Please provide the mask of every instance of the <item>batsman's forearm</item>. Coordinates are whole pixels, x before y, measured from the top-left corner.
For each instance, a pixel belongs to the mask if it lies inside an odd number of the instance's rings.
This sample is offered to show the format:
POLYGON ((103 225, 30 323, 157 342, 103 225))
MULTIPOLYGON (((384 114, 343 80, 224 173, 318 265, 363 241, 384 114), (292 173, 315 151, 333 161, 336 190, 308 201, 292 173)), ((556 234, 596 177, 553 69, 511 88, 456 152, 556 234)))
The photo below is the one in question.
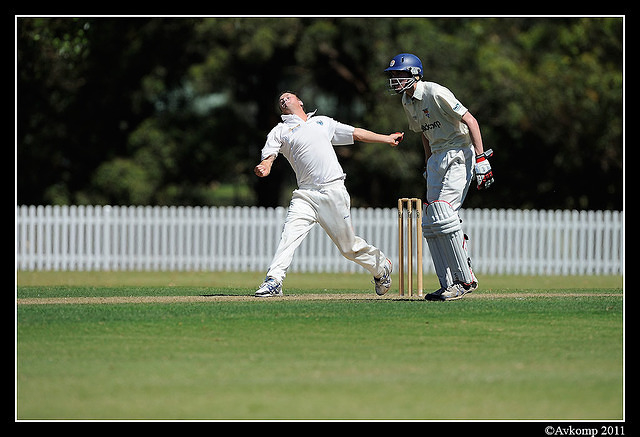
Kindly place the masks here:
POLYGON ((483 153, 484 149, 479 124, 473 115, 469 111, 463 117, 462 121, 468 126, 469 130, 469 134, 473 145, 475 150, 476 155, 483 153))
POLYGON ((421 138, 425 154, 425 165, 426 165, 428 160, 432 153, 430 147, 429 140, 422 133, 421 138))
POLYGON ((478 155, 484 152, 484 149, 481 135, 479 130, 479 126, 477 129, 470 129, 470 135, 472 143, 474 146, 475 151, 476 155, 478 155))

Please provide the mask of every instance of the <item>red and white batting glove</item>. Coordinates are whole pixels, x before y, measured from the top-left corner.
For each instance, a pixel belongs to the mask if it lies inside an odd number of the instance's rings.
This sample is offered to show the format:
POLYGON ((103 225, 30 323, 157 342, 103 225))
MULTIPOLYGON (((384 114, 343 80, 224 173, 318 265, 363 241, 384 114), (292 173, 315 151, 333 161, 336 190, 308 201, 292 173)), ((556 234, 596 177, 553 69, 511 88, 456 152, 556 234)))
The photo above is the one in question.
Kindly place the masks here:
POLYGON ((491 148, 482 153, 476 156, 475 170, 477 182, 477 189, 480 190, 488 188, 494 183, 493 173, 488 158, 494 154, 491 148))

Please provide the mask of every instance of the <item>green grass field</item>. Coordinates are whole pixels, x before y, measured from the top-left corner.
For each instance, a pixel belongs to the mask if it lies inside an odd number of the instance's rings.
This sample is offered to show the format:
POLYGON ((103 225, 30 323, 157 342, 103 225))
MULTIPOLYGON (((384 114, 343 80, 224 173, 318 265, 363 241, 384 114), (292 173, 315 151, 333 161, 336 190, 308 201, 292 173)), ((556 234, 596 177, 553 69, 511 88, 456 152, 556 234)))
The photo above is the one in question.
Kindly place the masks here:
MULTIPOLYGON (((78 419, 215 419, 476 420, 623 420, 624 414, 623 278, 617 277, 480 277, 481 290, 457 302, 428 302, 420 299, 398 298, 396 286, 383 298, 376 297, 368 275, 291 274, 285 283, 284 298, 260 299, 250 297, 262 278, 262 273, 107 273, 18 272, 17 276, 16 337, 16 419, 21 420, 78 419), (135 296, 196 297, 191 299, 134 302, 135 296), (42 298, 63 298, 64 303, 41 304, 42 298), (110 300, 81 300, 90 297, 110 300)), ((435 285, 435 277, 425 277, 425 284, 435 285)))

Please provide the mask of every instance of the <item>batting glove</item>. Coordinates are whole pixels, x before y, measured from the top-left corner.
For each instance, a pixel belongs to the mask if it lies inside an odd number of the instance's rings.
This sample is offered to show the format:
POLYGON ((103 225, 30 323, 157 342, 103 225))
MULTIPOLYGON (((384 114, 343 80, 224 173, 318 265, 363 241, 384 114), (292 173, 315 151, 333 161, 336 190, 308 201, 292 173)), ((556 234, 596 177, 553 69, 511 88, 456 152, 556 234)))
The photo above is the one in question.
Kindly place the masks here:
POLYGON ((477 182, 477 189, 480 190, 488 188, 494 183, 493 173, 488 158, 494 154, 491 148, 486 151, 476 156, 475 170, 477 182))

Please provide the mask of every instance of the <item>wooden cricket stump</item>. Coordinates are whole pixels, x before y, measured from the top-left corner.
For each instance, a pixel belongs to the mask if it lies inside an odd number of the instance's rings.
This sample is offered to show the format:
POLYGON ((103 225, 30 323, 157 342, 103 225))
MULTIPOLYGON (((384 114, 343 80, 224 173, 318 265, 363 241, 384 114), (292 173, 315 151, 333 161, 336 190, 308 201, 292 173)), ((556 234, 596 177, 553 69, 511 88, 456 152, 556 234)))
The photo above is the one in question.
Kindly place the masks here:
POLYGON ((421 199, 415 198, 400 198, 398 201, 398 209, 399 265, 399 295, 404 297, 405 291, 405 249, 406 251, 406 277, 408 296, 413 296, 413 242, 415 238, 415 256, 417 283, 417 295, 423 297, 423 275, 422 252, 423 245, 422 222, 422 203, 421 199), (414 223, 414 213, 415 215, 415 237, 413 229, 414 223))

